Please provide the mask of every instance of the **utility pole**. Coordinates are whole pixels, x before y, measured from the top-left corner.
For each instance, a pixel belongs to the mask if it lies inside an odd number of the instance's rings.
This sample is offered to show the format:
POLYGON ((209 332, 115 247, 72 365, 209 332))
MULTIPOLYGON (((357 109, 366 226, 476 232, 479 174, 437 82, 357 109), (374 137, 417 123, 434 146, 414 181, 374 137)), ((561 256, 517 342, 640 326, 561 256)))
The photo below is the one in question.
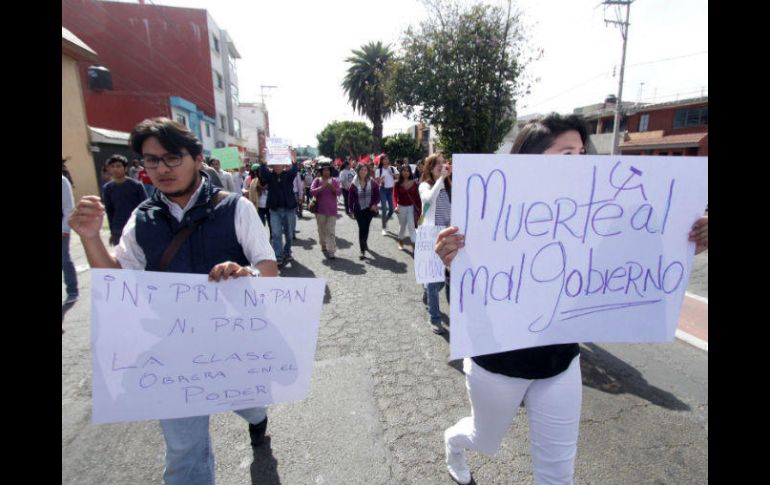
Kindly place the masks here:
POLYGON ((616 20, 609 20, 605 19, 605 24, 614 24, 619 26, 623 40, 622 58, 621 63, 619 81, 618 93, 615 111, 613 130, 613 140, 611 150, 611 155, 615 155, 617 151, 620 116, 619 117, 622 104, 622 97, 626 51, 628 33, 630 10, 630 6, 633 0, 604 0, 603 5, 608 6, 613 5, 626 7, 625 21, 621 21, 620 16, 620 12, 618 9, 616 20))

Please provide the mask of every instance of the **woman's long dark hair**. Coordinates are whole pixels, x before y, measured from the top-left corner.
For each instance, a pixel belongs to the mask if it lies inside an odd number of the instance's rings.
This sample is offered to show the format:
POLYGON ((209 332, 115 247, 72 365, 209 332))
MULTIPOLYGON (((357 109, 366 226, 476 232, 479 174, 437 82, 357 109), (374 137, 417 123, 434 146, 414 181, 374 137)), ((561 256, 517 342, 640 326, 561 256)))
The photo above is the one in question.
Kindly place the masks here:
POLYGON ((556 113, 551 113, 542 119, 533 121, 525 125, 521 132, 517 135, 511 150, 510 154, 542 154, 553 145, 555 139, 562 134, 569 131, 578 131, 584 146, 586 145, 588 138, 588 129, 583 118, 578 115, 574 115, 562 116, 556 113))
POLYGON ((406 181, 403 177, 403 171, 408 169, 409 173, 409 178, 406 180, 412 180, 413 178, 413 174, 411 168, 409 164, 404 164, 399 171, 399 176, 395 184, 399 185, 406 181))

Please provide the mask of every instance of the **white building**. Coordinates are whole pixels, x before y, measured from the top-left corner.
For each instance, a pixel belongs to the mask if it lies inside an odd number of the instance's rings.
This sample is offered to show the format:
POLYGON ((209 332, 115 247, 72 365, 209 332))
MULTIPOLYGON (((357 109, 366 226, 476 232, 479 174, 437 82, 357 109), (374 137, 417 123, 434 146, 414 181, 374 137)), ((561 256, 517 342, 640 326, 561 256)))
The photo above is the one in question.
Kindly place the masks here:
POLYGON ((241 121, 238 114, 239 98, 239 92, 236 62, 241 57, 227 31, 220 29, 211 16, 207 14, 208 28, 211 36, 210 43, 210 49, 216 113, 216 127, 214 135, 215 146, 219 148, 234 145, 242 146, 244 142, 241 137, 241 121))
POLYGON ((264 143, 264 138, 269 137, 269 124, 268 113, 266 107, 263 103, 249 102, 242 102, 239 106, 239 115, 241 122, 241 131, 245 146, 248 152, 252 152, 257 158, 262 147, 260 140, 264 143))
POLYGON ((408 134, 418 142, 422 147, 424 152, 429 155, 436 152, 436 148, 438 135, 435 127, 421 123, 413 125, 403 131, 408 134))

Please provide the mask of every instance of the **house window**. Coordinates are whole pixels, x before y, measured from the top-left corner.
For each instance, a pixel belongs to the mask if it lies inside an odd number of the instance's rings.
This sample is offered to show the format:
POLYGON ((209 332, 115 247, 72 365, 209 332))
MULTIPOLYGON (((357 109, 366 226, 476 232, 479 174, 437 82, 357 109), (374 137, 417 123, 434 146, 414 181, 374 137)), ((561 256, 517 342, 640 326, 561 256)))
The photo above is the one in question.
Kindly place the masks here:
POLYGON ((674 128, 684 128, 688 127, 708 125, 708 107, 707 107, 693 109, 679 110, 675 111, 674 128))
POLYGON ((214 50, 218 53, 220 52, 219 43, 219 41, 216 36, 213 36, 213 40, 214 50))
POLYGON ((237 138, 241 138, 241 125, 239 120, 234 118, 234 127, 235 135, 233 135, 237 138))
POLYGON ((187 124, 187 118, 182 114, 177 114, 175 118, 176 121, 181 124, 185 126, 189 126, 187 124))
POLYGON ((639 128, 638 132, 644 132, 648 130, 649 120, 649 114, 642 114, 640 118, 639 128))
POLYGON ((219 115, 220 123, 220 131, 225 131, 226 129, 226 116, 221 114, 219 115))
POLYGON ((217 72, 215 70, 216 80, 216 84, 218 89, 222 90, 223 88, 223 79, 221 75, 217 72))
POLYGON ((204 123, 205 127, 206 135, 207 137, 211 137, 210 128, 210 127, 209 123, 204 123))
POLYGON ((602 129, 601 133, 605 134, 606 133, 611 133, 613 132, 614 122, 614 118, 609 118, 611 119, 603 120, 602 123, 602 129))

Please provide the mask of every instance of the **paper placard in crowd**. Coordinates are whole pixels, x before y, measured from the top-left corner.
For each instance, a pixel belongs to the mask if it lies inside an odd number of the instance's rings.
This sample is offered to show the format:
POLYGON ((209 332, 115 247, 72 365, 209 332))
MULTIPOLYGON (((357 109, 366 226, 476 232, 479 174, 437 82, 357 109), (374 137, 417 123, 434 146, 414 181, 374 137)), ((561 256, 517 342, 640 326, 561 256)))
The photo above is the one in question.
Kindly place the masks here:
POLYGON ((417 240, 415 244, 414 265, 414 269, 417 283, 421 284, 445 281, 445 267, 439 256, 435 253, 435 243, 438 233, 447 226, 422 225, 417 228, 417 240))
POLYGON ((267 154, 267 161, 268 165, 287 165, 292 163, 292 159, 290 149, 290 144, 289 140, 281 138, 267 138, 266 142, 267 154))
POLYGON ((703 215, 707 202, 707 157, 628 156, 462 155, 453 156, 454 166, 451 221, 465 237, 465 247, 459 251, 451 266, 451 328, 450 353, 452 359, 552 344, 579 342, 660 342, 673 340, 690 275, 695 245, 687 240, 693 223, 703 215))
POLYGON ((302 399, 308 395, 325 286, 324 279, 247 277, 210 282, 207 275, 121 270, 91 269, 92 319, 93 423, 101 423, 176 418, 209 414, 302 399))
POLYGON ((226 147, 224 148, 216 148, 212 150, 211 157, 220 160, 221 167, 223 170, 232 169, 239 169, 242 163, 240 157, 239 150, 235 147, 226 147))

